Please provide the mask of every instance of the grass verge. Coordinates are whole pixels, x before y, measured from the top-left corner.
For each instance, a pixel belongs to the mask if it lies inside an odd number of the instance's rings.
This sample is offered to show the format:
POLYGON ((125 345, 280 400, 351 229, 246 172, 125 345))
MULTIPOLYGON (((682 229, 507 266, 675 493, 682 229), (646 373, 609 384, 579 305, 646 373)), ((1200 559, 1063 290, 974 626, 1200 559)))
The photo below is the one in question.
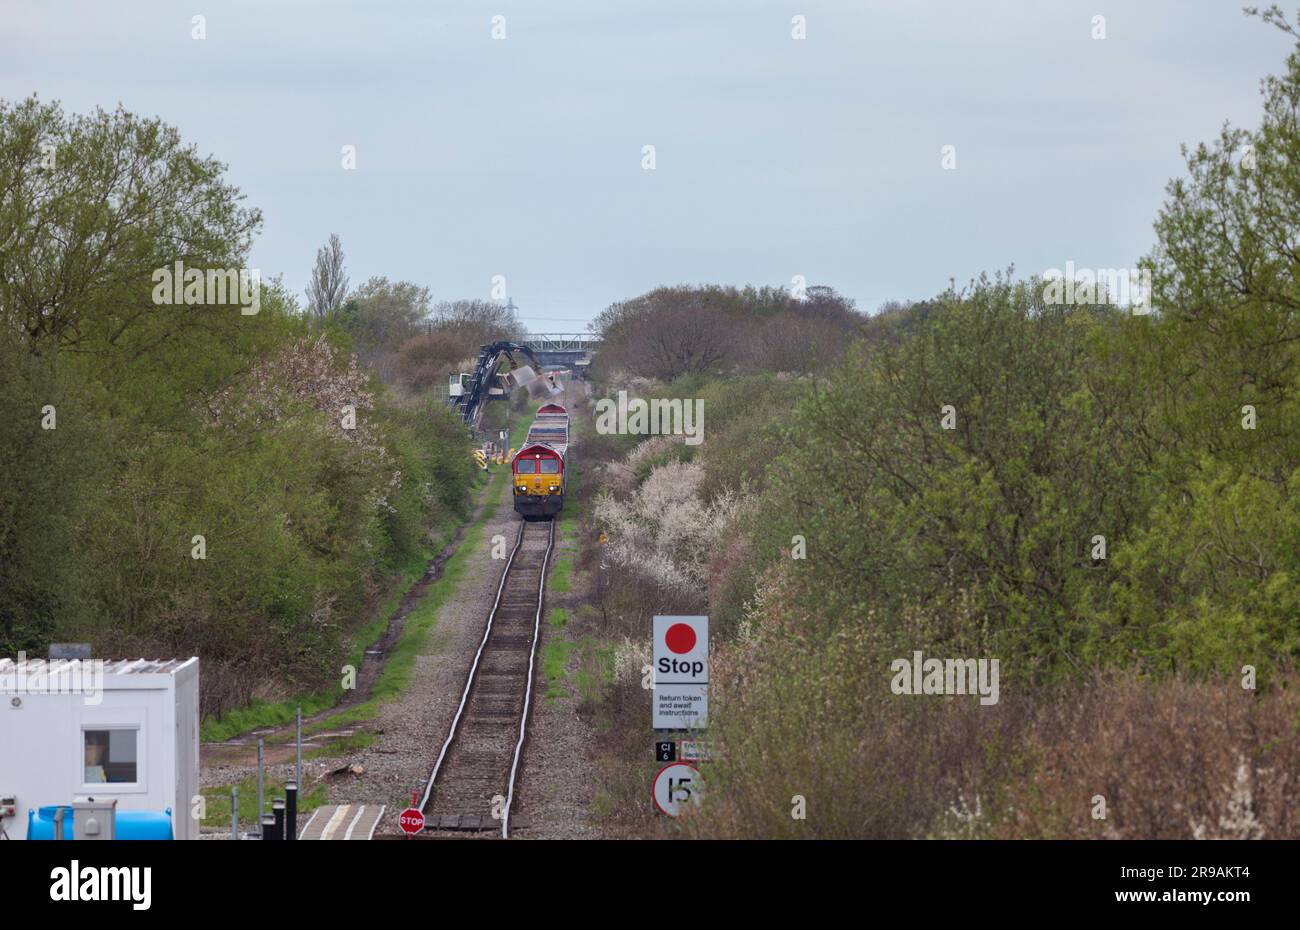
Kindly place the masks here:
MULTIPOLYGON (((205 803, 205 815, 200 823, 205 827, 229 829, 231 818, 231 785, 222 785, 204 789, 200 791, 205 803)), ((247 778, 237 784, 238 794, 239 817, 241 829, 247 829, 260 822, 257 813, 257 784, 255 775, 247 778)), ((328 785, 322 781, 309 792, 298 798, 298 818, 299 830, 305 822, 304 816, 328 801, 328 785)), ((264 812, 270 813, 272 799, 284 797, 283 783, 267 778, 264 784, 264 812)))
POLYGON ((377 737, 375 733, 363 729, 350 735, 341 737, 304 754, 304 759, 314 759, 338 756, 360 751, 371 745, 377 737))
POLYGON ((561 640, 555 640, 545 644, 541 651, 542 668, 547 684, 545 698, 548 702, 552 702, 566 695, 565 681, 567 664, 575 646, 572 642, 561 640))
MULTIPOLYGON (((304 718, 336 706, 346 693, 339 683, 332 688, 275 702, 255 700, 245 707, 230 710, 219 719, 207 718, 201 724, 200 738, 204 743, 227 740, 261 728, 281 726, 294 721, 297 708, 301 707, 304 718)), ((389 597, 377 611, 373 619, 355 634, 349 660, 353 668, 359 668, 366 649, 370 648, 384 632, 392 615, 409 589, 422 577, 431 559, 446 546, 455 533, 455 527, 447 527, 437 544, 432 544, 400 571, 399 579, 389 597)), ((475 525, 480 527, 500 496, 499 470, 489 476, 485 501, 487 505, 475 525)))
POLYGON ((425 595, 406 620, 403 630, 376 681, 370 697, 365 701, 341 713, 306 727, 307 733, 371 719, 382 705, 398 697, 409 684, 414 671, 415 659, 421 654, 441 608, 455 593, 471 559, 482 550, 485 526, 499 506, 503 491, 508 485, 508 469, 500 467, 491 475, 480 516, 467 531, 456 551, 446 563, 441 577, 428 588, 425 595))

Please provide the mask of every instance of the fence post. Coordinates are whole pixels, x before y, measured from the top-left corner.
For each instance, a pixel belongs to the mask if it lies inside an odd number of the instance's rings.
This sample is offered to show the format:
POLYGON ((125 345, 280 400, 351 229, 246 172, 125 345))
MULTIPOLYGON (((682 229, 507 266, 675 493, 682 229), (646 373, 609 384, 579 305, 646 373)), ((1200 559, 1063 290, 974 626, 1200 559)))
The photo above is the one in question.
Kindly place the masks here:
POLYGON ((273 800, 272 806, 274 821, 274 839, 279 840, 284 839, 285 813, 285 800, 277 798, 273 800))
POLYGON ((260 829, 261 824, 264 811, 264 739, 259 737, 258 741, 257 770, 257 779, 258 801, 256 819, 260 829))
POLYGON ((238 790, 237 786, 232 786, 231 791, 231 808, 232 806, 231 816, 232 840, 238 840, 238 790))
POLYGON ((292 782, 286 785, 286 821, 285 840, 296 840, 297 808, 297 801, 298 787, 297 783, 292 782))

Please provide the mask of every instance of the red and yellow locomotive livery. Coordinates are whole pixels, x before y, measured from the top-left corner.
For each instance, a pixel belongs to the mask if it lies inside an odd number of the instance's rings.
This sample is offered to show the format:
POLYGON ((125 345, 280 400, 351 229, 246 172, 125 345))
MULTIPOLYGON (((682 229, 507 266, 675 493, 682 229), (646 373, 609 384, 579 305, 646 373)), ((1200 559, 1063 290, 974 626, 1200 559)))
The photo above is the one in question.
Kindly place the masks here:
POLYGON ((569 416, 564 406, 549 402, 539 408, 523 444, 511 461, 513 486, 514 509, 525 517, 552 517, 560 512, 564 503, 566 457, 569 441, 569 416))

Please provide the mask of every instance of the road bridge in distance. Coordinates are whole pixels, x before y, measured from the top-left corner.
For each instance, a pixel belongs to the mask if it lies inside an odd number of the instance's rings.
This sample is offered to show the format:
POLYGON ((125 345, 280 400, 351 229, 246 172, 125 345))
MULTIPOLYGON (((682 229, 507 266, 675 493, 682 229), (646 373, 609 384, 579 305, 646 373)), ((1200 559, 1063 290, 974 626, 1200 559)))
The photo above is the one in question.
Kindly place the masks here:
POLYGON ((548 333, 529 335, 521 342, 532 349, 539 363, 545 366, 570 368, 581 374, 590 364, 592 354, 601 342, 597 336, 587 333, 548 333))

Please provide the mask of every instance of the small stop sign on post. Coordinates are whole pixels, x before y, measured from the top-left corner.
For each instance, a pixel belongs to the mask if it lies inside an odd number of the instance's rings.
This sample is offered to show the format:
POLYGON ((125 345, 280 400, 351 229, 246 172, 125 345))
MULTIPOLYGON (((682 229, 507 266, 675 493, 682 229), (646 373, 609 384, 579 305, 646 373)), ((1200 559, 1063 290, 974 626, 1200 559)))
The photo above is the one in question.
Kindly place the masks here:
POLYGON ((399 825, 404 832, 411 835, 419 833, 424 829, 425 821, 424 815, 417 809, 412 807, 404 810, 399 817, 399 825))

